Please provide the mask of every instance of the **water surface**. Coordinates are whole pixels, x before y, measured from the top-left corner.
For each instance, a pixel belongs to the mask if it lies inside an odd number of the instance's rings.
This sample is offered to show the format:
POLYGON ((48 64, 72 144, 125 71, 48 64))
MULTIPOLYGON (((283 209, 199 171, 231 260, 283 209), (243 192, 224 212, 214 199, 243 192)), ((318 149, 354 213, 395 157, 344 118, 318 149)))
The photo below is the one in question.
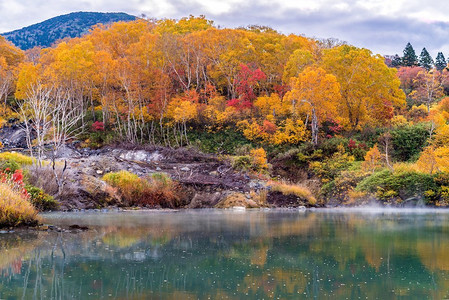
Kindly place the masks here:
POLYGON ((449 214, 444 210, 348 210, 334 209, 302 212, 294 211, 249 211, 245 212, 213 210, 162 212, 60 213, 43 214, 45 222, 65 227, 75 224, 88 226, 90 230, 80 233, 36 232, 0 234, 0 299, 406 299, 443 299, 449 297, 449 214))

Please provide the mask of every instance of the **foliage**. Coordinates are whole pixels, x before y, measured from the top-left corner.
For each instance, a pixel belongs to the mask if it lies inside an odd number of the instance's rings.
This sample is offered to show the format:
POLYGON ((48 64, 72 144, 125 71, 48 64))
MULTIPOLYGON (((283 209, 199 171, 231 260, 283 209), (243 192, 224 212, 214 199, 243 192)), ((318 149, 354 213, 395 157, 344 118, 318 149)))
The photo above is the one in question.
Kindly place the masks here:
POLYGON ((377 169, 383 167, 382 160, 382 156, 378 148, 377 144, 371 148, 366 154, 362 166, 365 170, 373 172, 377 169))
POLYGON ((399 88, 400 82, 396 75, 396 69, 390 69, 386 66, 382 57, 373 55, 368 49, 359 49, 352 46, 344 45, 342 46, 325 50, 323 54, 323 64, 326 71, 336 77, 340 86, 342 100, 337 110, 339 118, 344 126, 355 129, 366 124, 384 124, 393 117, 393 111, 395 107, 402 107, 405 103, 405 95, 399 88), (369 86, 364 83, 370 82, 369 86))
POLYGON ((360 170, 352 170, 350 171, 342 171, 335 179, 324 184, 321 189, 321 195, 327 202, 334 201, 338 201, 338 203, 349 204, 352 202, 351 195, 358 184, 358 183, 369 175, 365 172, 361 172, 360 170))
POLYGON ((341 144, 339 147, 339 151, 335 153, 328 159, 321 161, 311 162, 309 166, 312 171, 321 179, 323 183, 325 183, 333 179, 338 176, 340 172, 350 167, 355 160, 353 156, 345 152, 344 148, 341 144))
POLYGON ((251 165, 252 169, 257 172, 262 172, 267 171, 269 167, 265 150, 262 148, 257 148, 259 149, 254 149, 250 151, 251 165))
POLYGON ((42 211, 48 211, 55 210, 59 207, 59 203, 51 196, 46 193, 40 188, 30 185, 26 185, 25 188, 27 191, 30 197, 30 201, 37 210, 42 211))
POLYGON ((376 172, 363 180, 357 185, 356 190, 363 191, 375 194, 380 198, 392 196, 393 194, 403 200, 413 197, 422 197, 425 193, 427 191, 431 190, 435 192, 438 192, 438 187, 432 175, 410 170, 401 170, 393 172, 390 170, 384 170, 376 172))
POLYGON ((398 127, 390 131, 392 140, 392 145, 393 149, 392 156, 395 160, 400 161, 407 161, 413 158, 422 151, 422 149, 426 146, 429 135, 429 129, 427 124, 423 123, 421 124, 413 125, 409 125, 398 127))
POLYGON ((130 205, 148 206, 151 207, 158 206, 168 208, 178 207, 180 204, 180 196, 176 184, 167 174, 161 173, 155 173, 145 178, 140 178, 136 175, 127 171, 120 171, 113 173, 109 173, 103 176, 103 180, 112 186, 118 189, 124 200, 130 205))
POLYGON ((30 201, 30 196, 25 187, 23 180, 23 175, 21 170, 16 170, 13 172, 7 169, 0 171, 0 227, 24 225, 37 225, 37 212, 30 201))
POLYGON ((23 225, 33 225, 37 224, 37 212, 29 201, 27 196, 25 196, 19 191, 18 191, 7 182, 0 182, 0 227, 16 226, 23 225))
POLYGON ((7 162, 7 161, 12 164, 16 163, 17 164, 21 166, 32 165, 33 163, 33 158, 30 157, 16 152, 3 152, 1 153, 0 154, 0 161, 3 162, 7 162))

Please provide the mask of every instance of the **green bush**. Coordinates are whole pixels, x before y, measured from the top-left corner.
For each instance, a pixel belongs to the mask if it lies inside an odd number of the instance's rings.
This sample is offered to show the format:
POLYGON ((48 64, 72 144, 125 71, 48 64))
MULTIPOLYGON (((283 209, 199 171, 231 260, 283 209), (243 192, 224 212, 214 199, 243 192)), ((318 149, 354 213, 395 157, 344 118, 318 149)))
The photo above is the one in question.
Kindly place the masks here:
POLYGON ((393 147, 392 155, 393 159, 397 161, 409 161, 414 158, 416 159, 418 155, 427 144, 427 141, 429 137, 429 129, 427 124, 421 124, 404 126, 398 127, 391 131, 392 143, 392 149, 393 147))
POLYGON ((358 184, 361 181, 368 176, 368 174, 359 170, 355 171, 343 171, 333 180, 323 185, 321 189, 321 195, 326 201, 335 200, 339 202, 345 202, 349 201, 349 192, 355 188, 358 184))
POLYGON ((30 200, 34 207, 40 211, 45 211, 54 210, 58 208, 59 207, 59 203, 51 196, 46 193, 41 189, 37 187, 29 185, 26 185, 25 188, 30 196, 30 200))
MULTIPOLYGON (((357 185, 356 190, 376 194, 377 198, 391 197, 394 193, 403 200, 405 200, 411 197, 416 197, 426 196, 427 191, 439 192, 439 188, 432 175, 428 174, 411 171, 405 171, 393 172, 387 169, 375 173, 364 179, 357 185)), ((433 199, 426 198, 426 200, 430 201, 433 199)))
POLYGON ((322 161, 314 161, 309 164, 309 168, 321 179, 323 183, 325 183, 334 179, 343 171, 349 169, 354 162, 354 156, 347 154, 349 153, 335 152, 331 158, 326 159, 322 161))
POLYGON ((247 171, 251 169, 252 162, 251 159, 252 158, 248 155, 244 155, 246 156, 237 156, 233 157, 232 162, 232 166, 235 170, 242 171, 247 171))
POLYGON ((10 160, 6 160, 0 161, 0 168, 1 170, 5 170, 9 169, 9 173, 13 173, 17 170, 21 169, 21 167, 15 160, 9 159, 10 160))
POLYGON ((235 154, 236 150, 240 148, 245 145, 253 145, 250 141, 246 139, 242 133, 230 128, 226 128, 215 132, 210 132, 202 130, 197 130, 188 132, 189 141, 191 141, 193 145, 203 152, 212 153, 235 154))

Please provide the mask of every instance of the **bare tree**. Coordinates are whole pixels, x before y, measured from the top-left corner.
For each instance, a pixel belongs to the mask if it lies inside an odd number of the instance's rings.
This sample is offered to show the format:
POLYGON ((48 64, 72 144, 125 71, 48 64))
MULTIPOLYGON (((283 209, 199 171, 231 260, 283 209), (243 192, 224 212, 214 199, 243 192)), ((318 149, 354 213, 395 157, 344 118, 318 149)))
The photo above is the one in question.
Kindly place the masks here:
POLYGON ((26 99, 18 103, 19 110, 18 111, 24 124, 24 127, 26 134, 27 145, 30 151, 31 156, 36 159, 36 163, 38 167, 42 167, 42 159, 44 151, 46 137, 49 132, 52 125, 51 117, 53 113, 54 109, 51 102, 51 93, 52 89, 38 82, 30 85, 26 94, 26 99), (33 143, 32 137, 36 135, 35 143, 33 143))

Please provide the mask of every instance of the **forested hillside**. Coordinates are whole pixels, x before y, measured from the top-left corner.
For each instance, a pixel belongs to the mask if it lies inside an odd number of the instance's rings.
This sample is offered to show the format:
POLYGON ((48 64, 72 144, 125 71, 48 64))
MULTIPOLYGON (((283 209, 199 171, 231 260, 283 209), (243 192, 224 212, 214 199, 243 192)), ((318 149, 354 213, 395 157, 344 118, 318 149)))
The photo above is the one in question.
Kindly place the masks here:
POLYGON ((45 48, 45 47, 49 47, 55 42, 61 39, 79 37, 87 33, 91 27, 99 23, 104 24, 108 24, 120 21, 132 21, 136 19, 136 17, 123 13, 108 13, 86 12, 77 12, 55 17, 40 23, 2 34, 6 39, 10 41, 15 45, 23 50, 30 49, 37 46, 45 48))
POLYGON ((5 120, 15 117, 27 123, 37 133, 34 141, 30 142, 39 156, 39 149, 49 144, 56 149, 70 140, 80 139, 82 147, 95 148, 114 143, 155 144, 170 147, 195 147, 203 151, 230 155, 235 169, 270 177, 278 176, 294 182, 314 178, 319 181, 319 196, 324 202, 357 203, 374 197, 384 202, 400 203, 417 197, 431 204, 447 205, 449 200, 449 124, 448 72, 445 68, 423 67, 412 65, 399 69, 387 67, 383 57, 365 49, 347 45, 336 45, 296 35, 283 35, 270 28, 258 26, 235 29, 220 29, 203 17, 190 17, 178 20, 118 22, 109 27, 97 26, 89 34, 63 42, 53 47, 26 54, 3 41, 0 50, 0 98, 7 104, 2 111, 5 120))

